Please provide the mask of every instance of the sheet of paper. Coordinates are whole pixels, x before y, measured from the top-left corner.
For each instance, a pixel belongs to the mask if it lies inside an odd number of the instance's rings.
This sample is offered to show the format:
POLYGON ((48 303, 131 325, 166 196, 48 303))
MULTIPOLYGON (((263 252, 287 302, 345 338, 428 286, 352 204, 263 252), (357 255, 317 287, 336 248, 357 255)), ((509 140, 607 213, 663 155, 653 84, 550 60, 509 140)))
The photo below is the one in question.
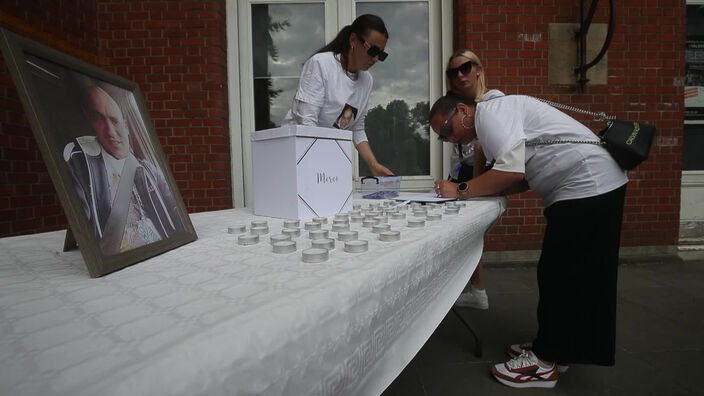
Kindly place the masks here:
POLYGON ((420 202, 425 202, 423 203, 432 202, 443 202, 456 200, 456 198, 439 197, 433 192, 426 192, 428 193, 423 193, 412 195, 403 195, 393 199, 401 201, 420 202))

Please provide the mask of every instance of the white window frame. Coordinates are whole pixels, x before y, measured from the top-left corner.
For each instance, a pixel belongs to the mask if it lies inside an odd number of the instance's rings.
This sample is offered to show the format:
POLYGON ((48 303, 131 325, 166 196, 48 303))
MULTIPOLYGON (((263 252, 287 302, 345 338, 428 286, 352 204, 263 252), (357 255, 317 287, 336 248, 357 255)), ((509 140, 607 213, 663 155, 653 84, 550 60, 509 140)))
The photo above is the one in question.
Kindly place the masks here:
MULTIPOLYGON (((319 0, 226 0, 226 8, 229 117, 230 143, 231 148, 232 198, 234 207, 252 207, 251 133, 254 129, 254 117, 252 64, 251 4, 293 3, 298 4, 324 2, 319 0)), ((325 0, 325 42, 332 40, 342 26, 352 22, 357 2, 401 2, 414 1, 427 2, 429 6, 429 54, 430 58, 429 67, 430 100, 431 104, 444 93, 444 64, 452 52, 452 0, 367 0, 363 1, 345 0, 325 0), (441 42, 440 46, 431 44, 441 42)), ((451 145, 444 145, 435 138, 435 134, 431 132, 430 143, 430 175, 403 177, 402 190, 425 190, 431 188, 434 180, 440 178, 449 173, 450 167, 451 145)), ((358 156, 355 156, 355 173, 358 173, 358 156)), ((388 26, 393 39, 393 26, 388 26)))
MULTIPOLYGON (((704 170, 682 170, 681 175, 680 216, 681 223, 689 221, 702 221, 701 209, 700 204, 704 199, 704 170)), ((704 120, 684 120, 684 125, 699 125, 704 124, 704 120)), ((690 5, 704 5, 704 0, 687 0, 685 6, 690 5)), ((682 136, 682 144, 684 144, 684 136, 682 136)))

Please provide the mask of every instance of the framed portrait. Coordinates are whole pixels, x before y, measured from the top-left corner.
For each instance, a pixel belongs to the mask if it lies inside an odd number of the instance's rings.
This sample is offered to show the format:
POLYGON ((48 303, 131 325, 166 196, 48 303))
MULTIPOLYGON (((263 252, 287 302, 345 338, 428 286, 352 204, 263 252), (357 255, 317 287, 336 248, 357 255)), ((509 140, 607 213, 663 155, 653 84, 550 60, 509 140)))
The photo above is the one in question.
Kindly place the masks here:
POLYGON ((356 119, 358 109, 348 104, 346 104, 336 120, 333 124, 333 128, 344 129, 348 129, 349 125, 356 119))
POLYGON ((197 237, 158 139, 137 84, 94 66, 0 28, 0 46, 23 105, 27 117, 69 223, 67 238, 72 234, 85 261, 89 274, 93 277, 101 276, 194 241, 197 237))

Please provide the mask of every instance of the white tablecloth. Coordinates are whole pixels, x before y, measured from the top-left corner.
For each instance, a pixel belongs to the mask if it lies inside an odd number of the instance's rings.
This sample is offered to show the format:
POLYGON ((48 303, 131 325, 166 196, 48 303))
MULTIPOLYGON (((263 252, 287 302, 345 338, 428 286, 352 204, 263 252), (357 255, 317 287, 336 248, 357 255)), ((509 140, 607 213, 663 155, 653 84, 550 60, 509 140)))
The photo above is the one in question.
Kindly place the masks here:
POLYGON ((444 214, 441 221, 427 222, 425 228, 408 228, 406 220, 389 220, 392 229, 401 231, 401 242, 383 242, 358 222, 351 225, 370 244, 368 253, 346 253, 339 241, 326 262, 315 264, 301 262, 301 250, 311 246, 305 230, 298 239, 298 251, 284 255, 272 253, 268 237, 281 231, 283 219, 268 219, 270 231, 257 246, 239 246, 226 227, 259 219, 246 210, 230 210, 192 214, 199 240, 102 278, 90 279, 79 251, 62 252, 64 231, 0 239, 0 394, 7 395, 372 395, 383 391, 420 349, 449 310, 475 268, 481 254, 484 234, 505 210, 504 198, 470 200, 457 216, 444 214))

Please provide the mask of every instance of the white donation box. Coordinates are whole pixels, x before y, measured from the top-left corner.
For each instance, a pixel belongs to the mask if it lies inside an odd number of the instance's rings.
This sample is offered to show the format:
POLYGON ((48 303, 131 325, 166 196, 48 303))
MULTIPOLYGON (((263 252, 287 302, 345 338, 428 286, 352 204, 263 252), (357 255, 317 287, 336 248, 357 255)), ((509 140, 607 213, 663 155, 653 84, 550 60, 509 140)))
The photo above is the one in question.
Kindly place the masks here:
POLYGON ((256 131, 251 136, 252 152, 254 214, 287 219, 310 219, 314 217, 323 217, 351 210, 353 185, 352 178, 352 132, 344 130, 300 125, 285 125, 279 128, 256 131))

